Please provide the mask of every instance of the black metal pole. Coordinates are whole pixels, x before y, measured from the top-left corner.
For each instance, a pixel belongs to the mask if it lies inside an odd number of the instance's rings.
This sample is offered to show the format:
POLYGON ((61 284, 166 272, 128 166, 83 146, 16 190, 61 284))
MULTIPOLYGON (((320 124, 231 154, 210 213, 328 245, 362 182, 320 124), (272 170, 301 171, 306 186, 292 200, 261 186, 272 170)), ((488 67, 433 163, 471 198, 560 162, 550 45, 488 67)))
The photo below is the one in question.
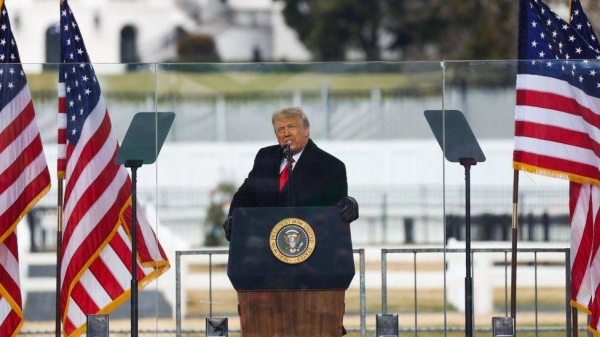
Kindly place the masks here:
POLYGON ((289 207, 296 206, 291 204, 292 184, 291 186, 292 173, 292 169, 293 167, 292 162, 292 158, 291 149, 289 153, 289 158, 287 158, 288 174, 288 183, 287 181, 288 186, 287 201, 287 206, 289 207))
POLYGON ((133 160, 129 161, 126 161, 125 166, 131 168, 132 174, 132 196, 131 207, 132 211, 131 238, 132 243, 131 274, 131 337, 138 337, 138 291, 137 268, 137 216, 136 212, 137 198, 136 192, 137 178, 137 170, 142 164, 142 160, 133 160))
POLYGON ((465 208, 466 212, 465 216, 466 246, 466 266, 465 289, 465 335, 468 337, 473 337, 473 284, 471 262, 471 247, 470 218, 470 168, 472 165, 476 165, 476 161, 472 158, 461 158, 459 163, 465 167, 465 180, 466 194, 465 192, 466 201, 465 208))
POLYGON ((57 248, 56 257, 56 288, 55 301, 56 299, 55 308, 56 312, 55 317, 55 337, 61 337, 61 322, 62 318, 60 302, 61 284, 61 273, 62 261, 61 257, 62 245, 62 232, 63 210, 63 185, 64 179, 59 177, 58 182, 58 189, 57 212, 57 233, 56 242, 57 248))
MULTIPOLYGON (((513 180, 513 198, 512 231, 512 237, 511 244, 512 242, 511 257, 511 316, 514 320, 514 325, 516 330, 516 303, 517 267, 517 255, 518 233, 518 197, 519 175, 519 171, 514 169, 513 180)), ((534 227, 532 221, 530 224, 530 228, 534 227)))

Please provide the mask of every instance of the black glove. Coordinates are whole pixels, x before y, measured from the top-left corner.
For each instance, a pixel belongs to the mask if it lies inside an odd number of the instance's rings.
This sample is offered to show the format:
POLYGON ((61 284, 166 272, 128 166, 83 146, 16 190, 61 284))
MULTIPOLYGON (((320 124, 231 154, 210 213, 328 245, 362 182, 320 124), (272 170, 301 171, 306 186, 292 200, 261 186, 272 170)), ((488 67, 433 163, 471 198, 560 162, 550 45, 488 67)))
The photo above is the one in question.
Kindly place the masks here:
POLYGON ((228 216, 225 221, 223 225, 223 227, 227 241, 230 241, 231 230, 232 224, 233 221, 232 216, 228 216))
POLYGON ((341 207, 340 211, 340 215, 343 220, 349 223, 355 220, 359 217, 359 208, 357 203, 355 199, 351 197, 347 196, 339 200, 337 204, 338 207, 341 207))

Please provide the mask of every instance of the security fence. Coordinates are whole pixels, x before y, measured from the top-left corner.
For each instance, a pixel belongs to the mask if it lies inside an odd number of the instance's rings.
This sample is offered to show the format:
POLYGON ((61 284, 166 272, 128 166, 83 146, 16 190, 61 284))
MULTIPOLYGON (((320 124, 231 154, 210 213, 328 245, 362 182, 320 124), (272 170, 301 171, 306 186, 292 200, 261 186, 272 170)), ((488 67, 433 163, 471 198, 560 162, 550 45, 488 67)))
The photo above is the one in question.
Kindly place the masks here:
MULTIPOLYGON (((454 246, 443 248, 362 248, 352 250, 358 258, 357 276, 346 292, 346 310, 344 322, 350 336, 375 336, 376 328, 372 322, 376 315, 392 314, 398 316, 400 336, 464 336, 464 311, 465 249, 454 246)), ((586 316, 573 317, 569 304, 570 274, 569 268, 570 248, 517 248, 517 277, 516 330, 518 336, 572 336, 574 320, 581 336, 586 335, 586 316)), ((205 250, 176 251, 175 272, 175 326, 150 329, 146 326, 140 330, 140 336, 206 336, 203 319, 217 317, 228 317, 232 322, 237 319, 237 299, 232 296, 235 292, 227 279, 226 272, 228 249, 205 250), (202 310, 193 311, 191 295, 194 289, 206 292, 208 297, 202 310)), ((474 336, 490 336, 492 317, 509 317, 511 248, 482 248, 476 247, 471 250, 474 297, 474 336)), ((38 336, 53 336, 55 331, 23 330, 19 335, 38 336)), ((129 330, 111 325, 110 336, 128 336, 129 330)), ((229 336, 239 336, 241 331, 236 324, 230 324, 229 336)))
MULTIPOLYGON (((354 245, 419 244, 438 244, 443 243, 442 226, 444 222, 443 211, 445 206, 448 238, 464 239, 464 188, 450 185, 445 188, 446 198, 444 206, 444 191, 441 186, 427 185, 389 186, 350 187, 349 193, 360 203, 360 218, 352 224, 354 245)), ((538 186, 534 188, 521 188, 519 199, 519 240, 530 241, 567 243, 570 237, 568 219, 568 191, 566 187, 538 186)), ((203 245, 202 237, 206 231, 206 213, 211 204, 211 195, 214 190, 198 188, 163 188, 157 190, 141 188, 138 192, 139 199, 146 204, 156 205, 162 223, 174 233, 185 238, 193 245, 203 245)), ((472 237, 474 241, 507 241, 511 234, 512 210, 512 189, 504 187, 472 187, 471 213, 472 237)), ((56 207, 50 204, 56 199, 56 194, 51 194, 26 216, 32 230, 32 250, 38 247, 44 250, 53 250, 56 240, 53 236, 56 207), (50 220, 50 226, 45 225, 50 220)))
MULTIPOLYGON (((366 306, 367 293, 379 285, 371 270, 376 262, 373 254, 365 253, 365 249, 355 249, 354 253, 359 255, 360 326, 345 326, 349 332, 357 332, 362 336, 371 335, 376 327, 366 325, 368 315, 396 313, 401 316, 399 333, 419 335, 464 333, 464 325, 454 323, 456 316, 464 316, 464 311, 460 308, 461 296, 454 296, 464 285, 464 268, 459 267, 464 264, 465 249, 449 248, 413 248, 387 249, 380 249, 381 293, 381 311, 366 306), (441 293, 439 299, 444 305, 432 303, 431 293, 441 293), (432 323, 432 317, 444 317, 442 325, 432 323), (394 299, 390 292, 400 296, 394 299), (425 291, 431 294, 420 297, 425 291), (406 297, 406 290, 411 295, 406 297), (403 301, 412 304, 407 306, 403 301)), ((570 277, 568 260, 570 252, 569 248, 518 248, 518 294, 526 293, 526 299, 517 302, 517 318, 521 315, 534 317, 517 321, 518 335, 571 335, 572 320, 569 302, 570 277), (550 322, 542 318, 549 312, 563 312, 563 318, 550 322), (541 293, 554 292, 554 300, 542 299, 541 293)), ((492 316, 509 315, 510 271, 510 248, 473 248, 474 291, 476 322, 475 333, 490 333, 492 316)), ((208 258, 208 284, 204 285, 210 294, 207 317, 213 317, 213 256, 227 254, 227 250, 176 251, 177 317, 177 336, 193 333, 203 333, 201 329, 183 329, 182 324, 183 293, 182 256, 201 255, 208 258)), ((239 333, 237 329, 229 329, 233 333, 239 333)))
MULTIPOLYGON (((213 272, 213 255, 224 255, 228 254, 229 250, 192 250, 190 251, 176 251, 176 336, 179 337, 186 333, 194 333, 199 331, 191 329, 182 329, 182 306, 186 304, 182 304, 182 256, 195 255, 208 256, 208 281, 209 303, 209 308, 208 317, 213 317, 213 286, 212 282, 213 272)), ((366 307, 365 268, 365 253, 364 249, 354 249, 353 253, 359 256, 359 282, 360 320, 360 325, 359 329, 361 337, 366 336, 366 307)), ((231 332, 240 332, 240 329, 230 329, 231 332)))
MULTIPOLYGON (((451 299, 448 295, 457 291, 450 288, 454 285, 464 288, 464 283, 459 282, 465 279, 464 260, 466 249, 442 248, 431 249, 423 248, 406 248, 402 249, 381 249, 381 273, 382 313, 387 315, 389 307, 388 290, 391 286, 388 284, 389 274, 390 255, 399 255, 404 257, 401 261, 409 262, 412 266, 413 296, 413 309, 404 309, 412 316, 412 326, 407 325, 399 329, 400 332, 411 333, 417 336, 421 333, 432 332, 459 331, 464 332, 464 327, 448 326, 448 313, 454 310, 453 307, 465 305, 463 297, 451 299), (423 304, 419 302, 419 289, 431 286, 419 280, 419 263, 430 261, 432 255, 443 255, 444 271, 442 278, 444 289, 443 308, 444 328, 426 326, 418 320, 429 313, 422 313, 423 304)), ((517 248, 517 274, 524 273, 527 277, 521 277, 517 283, 517 288, 533 288, 533 303, 522 305, 517 296, 516 334, 520 336, 532 334, 554 335, 558 336, 563 333, 572 337, 572 310, 570 306, 570 248, 517 248), (549 287, 563 289, 563 299, 555 302, 551 308, 540 304, 540 289, 549 287), (564 310, 564 320, 559 320, 552 323, 542 323, 539 318, 549 310, 564 310), (528 312, 533 312, 533 325, 528 322, 519 325, 519 316, 528 312)), ((472 273, 475 284, 474 291, 475 313, 478 305, 485 307, 487 302, 484 298, 494 294, 486 293, 499 285, 502 290, 500 309, 495 315, 503 313, 507 318, 510 314, 509 309, 511 286, 509 282, 511 248, 475 248, 471 250, 472 256, 472 273)), ((474 327, 474 332, 491 332, 491 319, 474 327)), ((431 281, 432 276, 425 272, 425 276, 431 281)))

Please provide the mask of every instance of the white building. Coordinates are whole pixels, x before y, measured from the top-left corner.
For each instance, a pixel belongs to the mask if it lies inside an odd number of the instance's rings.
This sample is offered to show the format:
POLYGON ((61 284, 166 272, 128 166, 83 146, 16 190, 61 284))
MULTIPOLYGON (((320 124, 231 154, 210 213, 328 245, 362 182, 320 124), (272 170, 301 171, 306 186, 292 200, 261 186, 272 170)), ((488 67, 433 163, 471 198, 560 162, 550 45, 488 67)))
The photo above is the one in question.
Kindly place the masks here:
MULTIPOLYGON (((308 61, 311 56, 298 40, 294 32, 286 26, 281 13, 282 4, 266 0, 72 0, 68 3, 74 11, 93 63, 126 63, 133 62, 156 63, 175 59, 178 34, 182 32, 208 34, 214 37, 221 60, 243 62, 252 60, 257 50, 262 60, 308 61)), ((56 63, 60 61, 59 32, 58 28, 60 13, 58 0, 5 0, 23 63, 56 63)))

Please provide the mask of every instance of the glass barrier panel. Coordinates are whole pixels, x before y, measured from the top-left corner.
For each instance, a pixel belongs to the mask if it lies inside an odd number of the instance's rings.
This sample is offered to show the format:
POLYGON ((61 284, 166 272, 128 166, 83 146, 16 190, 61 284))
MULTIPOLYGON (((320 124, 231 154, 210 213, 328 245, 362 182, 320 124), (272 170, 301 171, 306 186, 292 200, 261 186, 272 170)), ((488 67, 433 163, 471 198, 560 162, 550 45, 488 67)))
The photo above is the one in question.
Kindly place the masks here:
MULTIPOLYGON (((511 316, 513 293, 519 315, 517 319, 520 329, 554 326, 569 326, 570 312, 565 275, 565 255, 560 255, 561 263, 556 262, 556 253, 533 252, 517 254, 516 284, 513 289, 512 281, 511 248, 560 249, 569 247, 569 184, 567 180, 550 177, 550 173, 536 174, 529 171, 515 171, 513 167, 513 153, 525 143, 529 144, 537 138, 547 139, 540 121, 555 115, 551 110, 560 110, 560 104, 539 98, 540 94, 536 92, 526 93, 518 76, 532 61, 472 61, 468 62, 445 62, 444 109, 461 111, 486 158, 469 167, 460 163, 445 161, 445 213, 448 248, 470 249, 473 268, 469 276, 465 268, 467 255, 449 257, 447 274, 449 316, 462 315, 464 325, 469 308, 474 311, 474 329, 489 327, 493 316, 511 316), (464 290, 467 277, 471 278, 473 300, 470 304, 468 291, 464 290), (505 253, 484 253, 477 250, 504 248, 505 253), (523 132, 523 122, 527 118, 530 123, 523 132), (471 170, 469 182, 465 179, 467 170, 471 170), (556 316, 549 312, 560 312, 556 316), (543 297, 543 304, 537 301, 543 297)), ((561 92, 550 85, 550 78, 535 83, 537 91, 561 92)), ((572 61, 564 63, 570 67, 585 67, 585 62, 572 61)), ((451 139, 465 139, 464 135, 453 134, 447 127, 451 139)), ((523 156, 528 169, 532 163, 529 153, 523 156)), ((534 151, 540 150, 538 141, 534 151)))
MULTIPOLYGON (((442 68, 439 62, 417 63, 201 64, 160 64, 157 73, 157 111, 175 111, 175 122, 159 158, 158 169, 158 211, 161 222, 183 243, 176 250, 227 250, 230 246, 224 235, 222 226, 227 217, 233 197, 254 167, 259 177, 263 160, 258 149, 279 144, 271 119, 274 112, 289 107, 301 107, 309 119, 311 142, 344 162, 347 179, 347 193, 358 201, 360 218, 350 224, 352 248, 373 247, 365 252, 367 268, 380 270, 380 247, 421 244, 441 247, 443 243, 443 170, 442 151, 433 137, 423 113, 427 109, 442 109, 442 68)), ((203 257, 182 256, 181 313, 181 329, 196 329, 204 326, 204 318, 211 315, 229 317, 229 331, 239 331, 238 298, 226 273, 227 256, 212 255, 213 273, 208 272, 211 255, 206 252, 203 257)), ((337 192, 331 183, 336 166, 332 164, 326 172, 316 163, 311 163, 320 176, 307 178, 295 187, 300 194, 316 183, 328 192, 320 202, 299 198, 301 206, 327 206, 336 202, 337 192)), ((359 267, 355 254, 356 272, 346 293, 345 327, 355 336, 361 329, 359 267)), ((388 291, 390 298, 412 298, 413 283, 403 278, 412 265, 402 258, 394 262, 393 284, 388 291)), ((260 196, 233 202, 243 206, 276 206, 278 201, 260 196)), ((253 175, 244 187, 252 186, 253 194, 277 194, 276 186, 264 180, 265 187, 256 187, 253 175)), ((381 312, 381 288, 366 289, 373 310, 381 312)), ((390 303, 390 310, 412 312, 415 304, 408 301, 390 303)), ((380 274, 370 272, 366 283, 380 282, 380 274)), ((298 165, 310 160, 310 150, 300 156, 298 165)), ((280 158, 273 162, 273 181, 275 181, 280 158)), ((269 287, 285 287, 286 283, 280 280, 269 287)), ((300 174, 308 168, 299 167, 293 174, 300 174)), ((435 267, 443 272, 443 260, 435 267)))
MULTIPOLYGON (((111 178, 118 171, 111 169, 117 150, 117 142, 121 143, 134 115, 140 111, 155 111, 155 64, 92 64, 68 64, 63 68, 68 73, 87 68, 85 73, 76 72, 82 77, 64 84, 59 90, 59 68, 57 64, 23 64, 29 86, 52 183, 50 191, 30 211, 23 220, 28 225, 19 227, 24 233, 21 249, 26 254, 21 257, 28 271, 22 281, 24 324, 21 331, 42 330, 54 335, 56 311, 48 309, 56 303, 56 288, 57 234, 62 234, 64 252, 61 276, 65 289, 71 288, 71 298, 77 298, 68 303, 69 315, 62 327, 71 331, 85 331, 86 313, 102 310, 110 313, 111 328, 121 326, 129 328, 131 308, 128 298, 131 276, 126 272, 132 261, 125 258, 130 233, 117 213, 126 212, 130 205, 131 185, 125 179, 111 178), (60 183, 57 178, 57 161, 60 148, 58 144, 59 124, 65 128, 66 147, 62 146, 66 160, 65 173, 67 178, 60 183), (61 202, 64 226, 58 228, 58 190, 65 200, 61 202), (61 123, 57 123, 59 110, 65 111, 66 116, 61 123), (59 108, 59 96, 65 97, 63 107, 59 108), (124 258, 105 262, 120 254, 124 258), (87 296, 81 291, 90 285, 89 291, 87 296), (129 194, 118 193, 120 189, 129 190, 129 194), (90 267, 81 267, 78 261, 90 267), (98 84, 101 94, 95 90, 98 84), (88 297, 92 302, 82 301, 88 297), (105 234, 93 235, 99 231, 105 234), (85 239, 95 237, 91 242, 85 239)), ((172 307, 167 302, 164 295, 170 293, 159 286, 160 282, 150 282, 158 273, 151 268, 138 275, 138 283, 146 286, 138 294, 138 313, 140 329, 150 329, 159 316, 172 317, 172 307)), ((157 229, 156 200, 156 168, 143 166, 138 173, 138 218, 144 230, 157 229)), ((149 240, 151 246, 156 240, 149 240)), ((125 173, 132 175, 128 168, 125 173)))
MULTIPOLYGON (((141 219, 156 233, 142 232, 150 252, 160 244, 171 269, 145 269, 144 289, 139 291, 139 330, 189 335, 206 333, 206 318, 228 318, 229 336, 239 336, 243 326, 258 321, 260 314, 244 316, 248 293, 312 288, 322 290, 331 285, 346 292, 328 294, 331 303, 344 303, 343 325, 352 337, 374 332, 377 314, 398 314, 400 332, 421 334, 427 331, 465 333, 467 241, 473 244, 474 328, 489 332, 493 316, 509 316, 510 297, 510 250, 512 237, 514 158, 515 145, 524 146, 514 133, 524 118, 518 100, 517 73, 529 64, 512 61, 449 61, 439 62, 275 63, 221 64, 94 64, 95 79, 100 85, 113 136, 121 144, 136 112, 175 112, 175 118, 155 163, 144 165, 137 170, 136 193, 141 219), (438 141, 424 111, 436 111, 449 118, 451 110, 460 110, 486 159, 470 166, 467 186, 464 165, 445 159, 452 154, 448 143, 438 141), (297 106, 305 113, 310 126, 292 116, 273 115, 276 111, 297 106), (288 165, 283 152, 289 138, 292 170, 279 188, 280 174, 288 165), (232 242, 226 239, 223 224, 232 215, 232 242), (300 273, 285 274, 291 266, 311 266, 300 273), (349 196, 357 202, 359 217, 351 222, 355 206, 349 196), (470 223, 467 240, 466 209, 468 201, 470 223), (282 223, 289 218, 308 219, 303 222, 282 223)), ((569 321, 565 272, 570 236, 567 180, 535 174, 526 160, 518 181, 518 247, 533 247, 536 252, 519 255, 518 307, 528 313, 518 323, 526 327, 565 325, 569 321)), ((43 330, 53 335, 54 317, 46 308, 55 295, 57 215, 57 157, 58 65, 24 64, 52 182, 52 189, 24 218, 21 260, 30 271, 23 279, 25 331, 43 330)), ((111 335, 130 329, 130 300, 119 298, 110 314, 111 335)), ((270 305, 295 302, 294 298, 267 297, 262 303, 270 305)), ((576 69, 593 69, 595 62, 570 61, 576 69)), ((454 140, 465 136, 442 126, 441 133, 454 140)), ((298 328, 310 329, 315 321, 298 319, 298 328)), ((79 95, 68 95, 65 105, 78 105, 79 95)), ((96 172, 79 178, 93 186, 96 172)), ((90 132, 67 124, 67 132, 90 132)), ((119 283, 127 288, 130 280, 120 274, 119 283)), ((79 87, 67 89, 86 95, 79 87)), ((129 231, 117 232, 127 239, 129 231)), ((85 321, 85 314, 72 320, 85 321)))

